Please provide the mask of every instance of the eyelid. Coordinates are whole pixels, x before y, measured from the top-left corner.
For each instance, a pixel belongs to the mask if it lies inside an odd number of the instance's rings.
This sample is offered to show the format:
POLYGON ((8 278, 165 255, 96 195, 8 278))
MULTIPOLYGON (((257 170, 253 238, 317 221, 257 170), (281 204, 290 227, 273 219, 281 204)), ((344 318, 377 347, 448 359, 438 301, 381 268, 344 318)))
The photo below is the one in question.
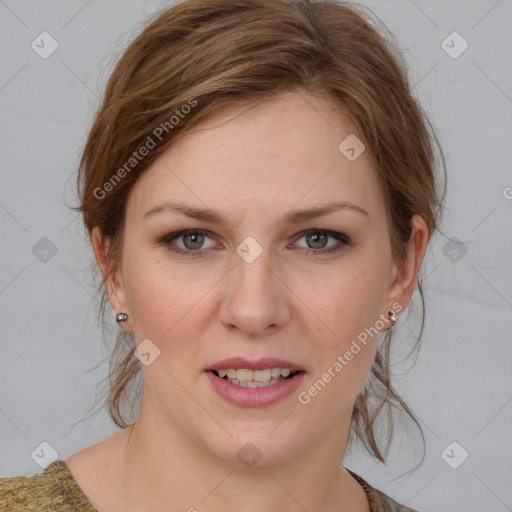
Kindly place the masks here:
POLYGON ((296 241, 305 236, 309 234, 316 233, 321 233, 325 234, 330 237, 338 240, 343 242, 347 244, 350 243, 350 238, 343 233, 331 230, 319 228, 311 228, 306 230, 305 230, 295 236, 294 240, 296 241))
MULTIPOLYGON (((207 236, 214 240, 216 239, 212 232, 208 230, 192 228, 188 229, 181 230, 167 234, 161 239, 161 243, 165 245, 170 243, 174 240, 178 239, 186 235, 191 234, 199 234, 207 236)), ((186 252, 200 252, 205 249, 199 249, 195 251, 189 250, 186 252)))
MULTIPOLYGON (((311 253, 321 256, 341 250, 343 246, 351 244, 350 238, 343 233, 326 229, 318 228, 310 228, 297 234, 293 238, 293 243, 295 243, 303 237, 313 233, 322 233, 333 239, 338 240, 339 243, 325 249, 313 249, 305 247, 300 248, 305 250, 307 255, 311 253)), ((161 239, 161 244, 170 246, 171 242, 188 234, 198 234, 205 235, 213 240, 217 240, 212 232, 206 229, 191 228, 178 231, 168 234, 161 239)), ((169 247, 172 252, 194 256, 200 256, 212 248, 192 250, 177 248, 177 249, 169 247)))

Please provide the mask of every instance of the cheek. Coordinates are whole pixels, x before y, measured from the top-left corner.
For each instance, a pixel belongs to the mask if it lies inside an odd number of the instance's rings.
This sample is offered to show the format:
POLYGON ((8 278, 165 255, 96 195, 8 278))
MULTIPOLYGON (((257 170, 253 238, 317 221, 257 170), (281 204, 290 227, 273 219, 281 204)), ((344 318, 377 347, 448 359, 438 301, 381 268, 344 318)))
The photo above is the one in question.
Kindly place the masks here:
POLYGON ((135 251, 131 248, 127 248, 129 252, 123 268, 127 276, 127 297, 135 330, 135 336, 138 342, 148 338, 161 348, 171 340, 174 353, 186 345, 189 351, 193 351, 201 338, 200 334, 207 319, 203 304, 208 304, 208 294, 215 285, 214 276, 203 275, 200 279, 190 266, 181 269, 166 264, 165 256, 152 254, 157 251, 135 251))
POLYGON ((310 297, 309 309, 316 314, 310 316, 313 323, 311 329, 314 342, 313 352, 315 371, 310 381, 314 387, 305 390, 309 397, 324 395, 318 402, 329 402, 335 407, 344 407, 356 397, 370 370, 374 359, 383 323, 381 318, 383 299, 387 290, 386 267, 380 263, 370 256, 361 255, 339 266, 336 270, 323 275, 323 286, 312 288, 311 281, 305 282, 300 294, 310 297), (317 291, 312 295, 311 290, 317 291))
POLYGON ((372 259, 363 257, 356 258, 323 276, 323 286, 312 288, 309 279, 302 290, 302 295, 312 297, 311 291, 316 289, 312 303, 311 309, 319 314, 315 324, 315 330, 326 332, 324 339, 327 345, 332 345, 340 349, 351 339, 355 338, 366 329, 374 326, 379 318, 387 289, 387 284, 385 268, 372 259))

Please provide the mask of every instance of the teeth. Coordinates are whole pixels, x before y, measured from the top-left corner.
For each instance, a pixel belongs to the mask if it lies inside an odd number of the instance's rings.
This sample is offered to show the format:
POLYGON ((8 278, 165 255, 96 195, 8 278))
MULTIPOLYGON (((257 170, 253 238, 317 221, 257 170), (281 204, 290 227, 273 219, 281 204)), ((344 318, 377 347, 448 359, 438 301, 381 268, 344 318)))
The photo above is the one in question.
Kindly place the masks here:
POLYGON ((265 382, 270 380, 272 376, 272 372, 271 369, 266 369, 262 370, 254 370, 253 373, 253 380, 257 382, 265 382))
MULTIPOLYGON (((242 386, 246 383, 270 383, 273 381, 279 382, 280 377, 286 378, 290 375, 291 371, 289 368, 274 367, 261 370, 241 369, 235 369, 231 368, 227 369, 222 369, 216 370, 220 378, 226 377, 231 381, 235 380, 242 386)), ((256 386, 244 386, 247 387, 258 387, 256 386)))
POLYGON ((281 369, 277 367, 271 369, 271 374, 272 378, 278 378, 281 374, 281 369))
POLYGON ((281 379, 272 379, 268 381, 263 382, 249 381, 240 381, 237 379, 229 379, 230 383, 241 387, 254 388, 258 388, 270 386, 278 383, 281 382, 281 379))
POLYGON ((236 378, 240 381, 246 381, 257 380, 252 378, 254 373, 253 370, 249 369, 240 369, 236 370, 236 378))

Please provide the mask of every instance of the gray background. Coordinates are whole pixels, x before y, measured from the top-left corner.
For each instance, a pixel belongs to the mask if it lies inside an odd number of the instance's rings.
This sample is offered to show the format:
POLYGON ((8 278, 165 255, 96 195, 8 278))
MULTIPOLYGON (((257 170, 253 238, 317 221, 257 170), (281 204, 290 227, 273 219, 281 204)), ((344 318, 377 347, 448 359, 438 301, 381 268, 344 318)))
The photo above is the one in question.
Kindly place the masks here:
MULTIPOLYGON (((511 0, 365 1, 395 34, 408 59, 416 92, 437 126, 447 157, 449 180, 444 234, 434 239, 424 267, 428 311, 427 322, 416 366, 407 374, 408 363, 397 367, 397 386, 420 419, 426 438, 425 460, 416 471, 410 471, 420 459, 405 436, 398 436, 393 459, 387 467, 373 461, 357 448, 345 457, 345 465, 400 501, 423 512, 445 511, 494 512, 512 510, 512 444, 510 440, 512 413, 511 341, 512 319, 512 171, 512 142, 511 0), (469 45, 465 52, 453 58, 464 46, 459 36, 446 37, 456 30, 469 45)), ((118 431, 104 411, 84 420, 99 393, 98 383, 107 373, 107 357, 95 318, 96 303, 88 269, 93 258, 78 217, 65 206, 77 204, 73 189, 79 154, 113 60, 135 33, 146 16, 170 2, 111 0, 28 1, 0 0, 0 105, 1 111, 0 270, 0 477, 42 472, 34 453, 51 453, 48 442, 61 459, 118 431), (45 30, 59 43, 56 51, 44 60, 30 45, 45 30)), ((404 346, 416 329, 401 317, 397 326, 404 346)))

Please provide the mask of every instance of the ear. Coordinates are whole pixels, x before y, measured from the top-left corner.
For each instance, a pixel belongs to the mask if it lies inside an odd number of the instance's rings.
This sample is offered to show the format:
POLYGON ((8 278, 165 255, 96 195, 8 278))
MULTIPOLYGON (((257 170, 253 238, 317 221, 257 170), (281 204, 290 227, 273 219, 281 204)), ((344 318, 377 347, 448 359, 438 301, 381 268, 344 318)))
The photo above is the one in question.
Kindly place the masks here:
MULTIPOLYGON (((120 275, 119 271, 111 272, 106 279, 105 283, 109 300, 113 310, 116 315, 120 313, 125 313, 129 314, 125 291, 122 279, 120 275)), ((99 227, 93 227, 91 236, 92 240, 92 244, 96 260, 104 279, 108 271, 107 256, 110 245, 110 240, 104 237, 99 227)), ((130 332, 133 328, 128 317, 127 323, 121 322, 118 325, 125 331, 130 332)))
POLYGON ((405 309, 411 298, 417 283, 419 273, 426 251, 427 246, 431 236, 431 232, 425 220, 417 214, 411 220, 412 230, 406 257, 403 262, 395 265, 392 273, 390 285, 386 296, 387 310, 393 309, 397 316, 405 309))

